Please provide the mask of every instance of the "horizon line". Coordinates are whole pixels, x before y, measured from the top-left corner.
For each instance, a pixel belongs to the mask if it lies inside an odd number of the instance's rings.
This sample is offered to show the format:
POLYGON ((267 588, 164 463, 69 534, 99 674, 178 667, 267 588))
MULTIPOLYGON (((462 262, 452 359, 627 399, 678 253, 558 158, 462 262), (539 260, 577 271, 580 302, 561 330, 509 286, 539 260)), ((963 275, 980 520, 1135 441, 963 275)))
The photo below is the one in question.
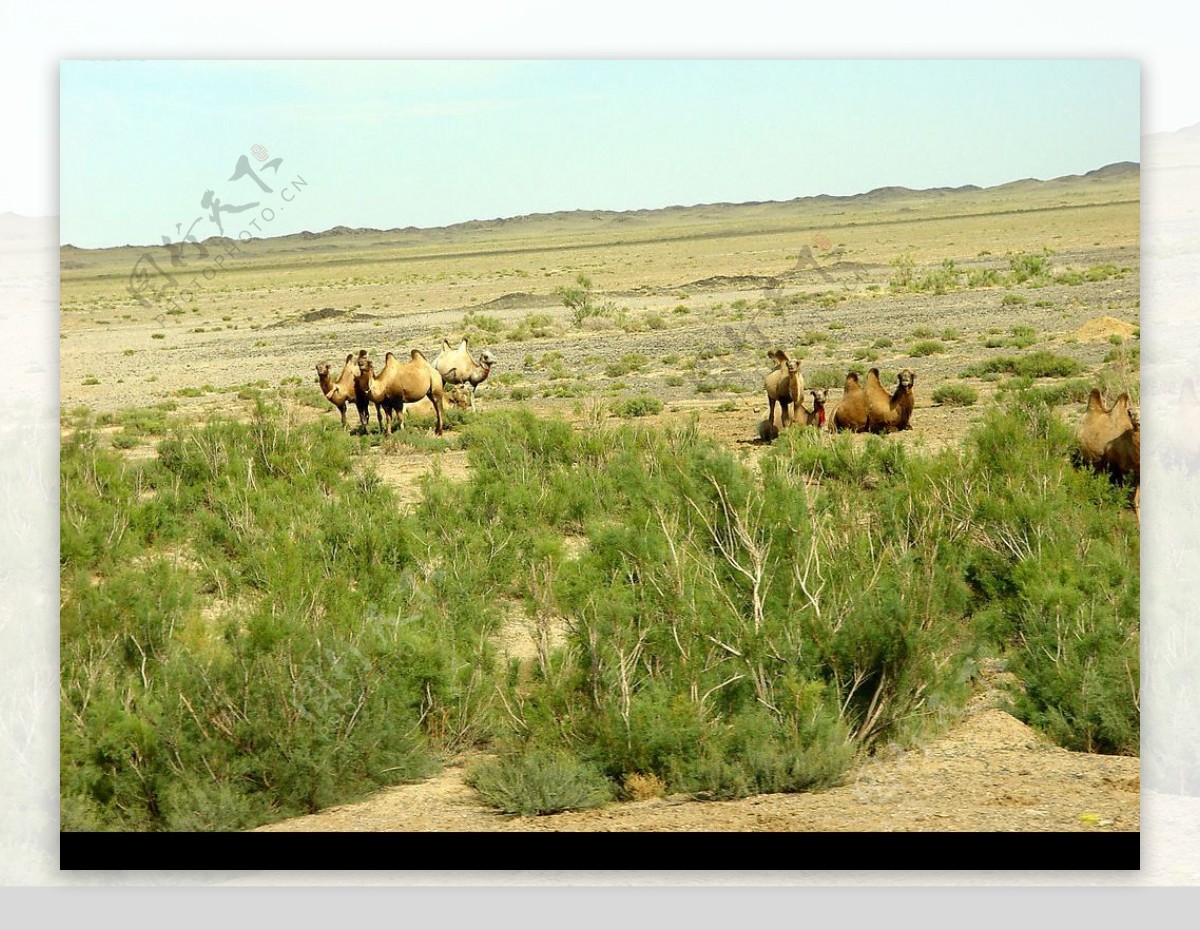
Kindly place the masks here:
MULTIPOLYGON (((255 236, 242 241, 264 241, 306 235, 318 237, 336 230, 385 233, 439 231, 475 223, 491 223, 575 213, 608 213, 616 215, 723 206, 733 207, 791 203, 822 198, 838 200, 848 200, 886 191, 908 192, 917 194, 935 191, 963 192, 986 191, 1023 182, 1046 183, 1089 176, 1113 167, 1129 166, 1140 171, 1141 161, 1119 160, 1083 172, 1060 175, 1051 178, 1023 177, 983 187, 970 183, 954 186, 945 185, 922 188, 911 188, 901 185, 884 185, 851 194, 810 194, 779 200, 706 201, 689 204, 670 204, 659 207, 639 207, 623 209, 580 207, 548 211, 535 211, 505 216, 477 217, 439 225, 423 226, 412 225, 381 227, 363 226, 353 227, 340 223, 316 232, 307 229, 275 236, 255 236)), ((70 248, 80 251, 99 251, 132 248, 161 248, 161 243, 127 243, 101 246, 77 246, 70 242, 59 242, 59 249, 70 248)), ((24 219, 61 219, 61 214, 31 216, 6 210, 1 216, 12 216, 24 219)), ((209 236, 199 242, 204 243, 232 240, 238 237, 222 236, 209 236)))

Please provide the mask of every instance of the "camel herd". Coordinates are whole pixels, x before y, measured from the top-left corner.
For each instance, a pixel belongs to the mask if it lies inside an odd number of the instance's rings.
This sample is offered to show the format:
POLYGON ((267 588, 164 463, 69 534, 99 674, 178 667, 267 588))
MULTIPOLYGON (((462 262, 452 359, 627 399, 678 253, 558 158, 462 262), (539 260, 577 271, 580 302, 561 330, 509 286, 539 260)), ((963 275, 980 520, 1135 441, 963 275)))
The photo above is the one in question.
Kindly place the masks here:
MULTIPOLYGON (((488 377, 496 359, 485 349, 475 359, 465 337, 455 349, 444 339, 441 351, 432 364, 419 349, 411 349, 409 360, 402 362, 390 351, 378 372, 365 350, 346 356, 344 367, 335 381, 329 362, 316 365, 321 392, 340 413, 343 427, 347 424, 346 406, 353 402, 363 431, 369 430, 369 406, 374 403, 380 431, 390 433, 397 421, 403 429, 405 407, 428 400, 436 416, 435 434, 443 434, 446 385, 458 385, 469 391, 469 405, 475 410, 475 391, 488 377)), ((804 405, 804 380, 799 363, 780 348, 766 353, 775 366, 762 381, 768 400, 768 417, 759 427, 761 439, 774 440, 782 429, 794 425, 836 431, 886 433, 911 429, 916 374, 907 368, 898 373, 896 387, 889 393, 882 383, 878 367, 869 370, 864 386, 855 370, 846 374, 841 401, 827 419, 825 409, 827 390, 810 388, 811 409, 804 405), (780 411, 778 427, 775 422, 776 406, 780 411)), ((1140 520, 1140 421, 1127 393, 1119 396, 1110 408, 1104 405, 1100 390, 1093 389, 1076 436, 1075 462, 1134 486, 1133 507, 1140 520)))
MULTIPOLYGON (((1107 408, 1098 389, 1092 389, 1076 437, 1075 462, 1107 475, 1117 484, 1130 483, 1133 487, 1133 509, 1140 522, 1140 418, 1127 393, 1123 393, 1107 408)), ((881 382, 879 370, 873 367, 868 373, 864 388, 856 371, 847 373, 842 398, 828 422, 829 431, 885 433, 910 429, 913 410, 915 374, 907 368, 899 373, 894 391, 890 395, 881 382)), ((760 437, 774 440, 781 429, 791 424, 821 427, 825 422, 825 391, 811 390, 814 410, 810 411, 802 405, 804 380, 797 363, 781 349, 769 351, 767 356, 777 365, 763 381, 768 401, 768 417, 760 427, 760 437), (780 407, 780 425, 775 424, 775 405, 780 407)), ((1193 400, 1197 397, 1190 379, 1185 386, 1193 400)))
POLYGON ((469 351, 468 341, 465 337, 455 350, 444 339, 442 351, 431 364, 420 350, 412 348, 408 361, 401 362, 392 352, 387 352, 382 368, 377 371, 366 350, 360 350, 357 360, 353 354, 346 355, 344 367, 336 381, 332 377, 332 366, 327 362, 316 365, 318 383, 325 397, 340 413, 343 428, 347 425, 346 407, 352 402, 358 413, 360 425, 364 433, 368 431, 370 419, 369 406, 374 403, 380 432, 391 433, 396 422, 403 428, 405 407, 425 401, 430 402, 435 414, 437 436, 444 432, 444 405, 447 385, 463 385, 470 390, 470 407, 475 408, 474 391, 489 375, 495 358, 485 349, 477 362, 469 351))
POLYGON ((781 348, 768 352, 768 357, 777 364, 763 381, 768 401, 768 419, 760 428, 762 438, 775 438, 781 429, 793 423, 839 431, 883 433, 910 429, 914 403, 913 387, 916 375, 908 368, 899 373, 896 389, 890 395, 881 383, 879 370, 873 367, 868 373, 866 387, 862 385, 857 372, 849 372, 844 383, 843 398, 827 422, 825 414, 826 390, 810 390, 813 406, 811 411, 803 405, 804 381, 797 361, 793 360, 781 348), (780 406, 780 424, 775 426, 775 406, 780 406))

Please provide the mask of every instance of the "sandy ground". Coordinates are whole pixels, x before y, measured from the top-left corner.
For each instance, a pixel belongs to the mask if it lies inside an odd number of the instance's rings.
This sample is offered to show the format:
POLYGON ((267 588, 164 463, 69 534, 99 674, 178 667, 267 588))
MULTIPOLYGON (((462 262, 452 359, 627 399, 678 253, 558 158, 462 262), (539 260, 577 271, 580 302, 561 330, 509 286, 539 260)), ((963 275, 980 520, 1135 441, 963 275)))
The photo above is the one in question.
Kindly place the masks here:
POLYGON ((263 831, 699 831, 810 832, 973 831, 982 832, 1071 831, 1096 832, 1140 830, 1140 782, 1138 759, 1075 753, 1057 748, 996 706, 998 693, 989 689, 978 696, 959 723, 942 736, 917 749, 879 753, 854 770, 845 786, 813 794, 762 795, 735 801, 709 802, 678 796, 615 804, 601 809, 530 818, 503 816, 484 806, 463 778, 478 756, 461 757, 435 777, 421 783, 387 789, 364 801, 258 828, 263 831))

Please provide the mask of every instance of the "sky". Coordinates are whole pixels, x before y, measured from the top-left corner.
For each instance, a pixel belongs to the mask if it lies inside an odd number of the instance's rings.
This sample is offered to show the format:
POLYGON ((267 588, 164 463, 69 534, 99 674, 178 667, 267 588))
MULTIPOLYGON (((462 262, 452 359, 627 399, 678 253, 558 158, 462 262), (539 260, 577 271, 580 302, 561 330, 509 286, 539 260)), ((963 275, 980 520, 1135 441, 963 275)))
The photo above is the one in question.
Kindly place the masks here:
POLYGON ((1139 159, 1141 87, 1137 60, 999 61, 657 60, 279 61, 63 61, 60 70, 60 242, 88 248, 214 235, 276 235, 335 227, 441 226, 468 220, 577 209, 615 210, 859 193, 878 187, 988 186, 1026 177, 1049 178, 1139 159))

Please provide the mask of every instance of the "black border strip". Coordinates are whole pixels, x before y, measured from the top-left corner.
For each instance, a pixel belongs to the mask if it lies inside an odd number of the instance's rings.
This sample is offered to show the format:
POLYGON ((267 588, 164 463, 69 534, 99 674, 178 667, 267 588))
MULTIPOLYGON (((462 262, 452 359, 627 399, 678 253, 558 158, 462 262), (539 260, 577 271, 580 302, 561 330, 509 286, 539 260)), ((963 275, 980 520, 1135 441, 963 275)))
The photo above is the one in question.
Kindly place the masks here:
POLYGON ((607 853, 623 865, 699 869, 724 868, 728 863, 765 869, 984 871, 1127 871, 1140 869, 1140 833, 1073 832, 1069 833, 794 833, 783 857, 777 844, 765 847, 760 833, 590 832, 583 834, 540 832, 432 833, 243 832, 239 833, 156 833, 60 832, 60 870, 130 869, 153 870, 203 862, 206 867, 225 869, 329 869, 372 870, 401 868, 406 860, 424 868, 439 861, 492 866, 505 862, 536 869, 554 868, 578 859, 577 835, 586 836, 590 862, 607 853))

